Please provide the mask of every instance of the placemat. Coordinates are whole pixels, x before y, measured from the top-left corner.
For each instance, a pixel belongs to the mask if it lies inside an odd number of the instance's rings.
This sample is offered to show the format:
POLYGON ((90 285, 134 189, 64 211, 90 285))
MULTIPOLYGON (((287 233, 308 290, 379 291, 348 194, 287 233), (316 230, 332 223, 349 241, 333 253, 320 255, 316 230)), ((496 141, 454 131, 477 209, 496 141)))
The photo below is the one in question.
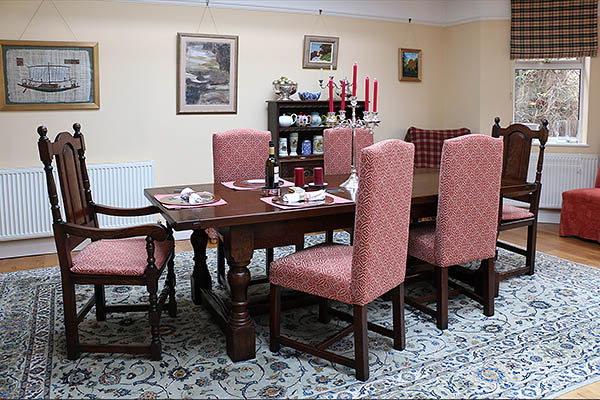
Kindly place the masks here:
MULTIPOLYGON (((303 206, 286 206, 273 203, 272 197, 261 197, 260 200, 274 207, 285 209, 298 209, 312 207, 318 207, 320 206, 312 205, 308 204, 303 206)), ((326 192, 326 196, 330 196, 334 200, 334 204, 353 203, 353 201, 351 200, 336 196, 326 192)))
MULTIPOLYGON (((239 187, 234 185, 234 181, 230 181, 226 182, 221 182, 221 184, 232 190, 261 190, 261 188, 257 188, 239 187)), ((279 187, 289 187, 294 186, 294 183, 283 179, 279 179, 284 183, 279 187)))
MULTIPOLYGON (((218 201, 217 202, 208 204, 188 205, 166 205, 161 203, 162 206, 167 209, 184 209, 189 208, 208 207, 224 205, 228 204, 227 203, 224 199, 222 199, 218 201)), ((154 196, 157 200, 159 200, 166 197, 174 196, 174 194, 158 194, 154 196)))

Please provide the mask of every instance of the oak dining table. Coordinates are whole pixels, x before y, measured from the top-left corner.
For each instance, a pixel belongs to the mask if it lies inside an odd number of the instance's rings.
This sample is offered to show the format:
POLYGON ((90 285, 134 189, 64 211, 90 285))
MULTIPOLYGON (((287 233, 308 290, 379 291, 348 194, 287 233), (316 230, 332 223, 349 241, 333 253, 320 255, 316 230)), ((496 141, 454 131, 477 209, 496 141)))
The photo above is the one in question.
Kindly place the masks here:
MULTIPOLYGON (((256 352, 255 328, 248 307, 248 286, 251 279, 248 267, 255 249, 292 245, 302 249, 304 242, 304 234, 353 227, 356 203, 327 204, 297 209, 280 209, 260 201, 262 194, 260 190, 239 191, 228 188, 221 183, 187 185, 194 190, 211 192, 225 200, 227 205, 180 209, 166 209, 154 196, 160 194, 179 193, 184 187, 180 185, 145 189, 145 197, 159 209, 170 227, 177 231, 192 230, 191 243, 194 250, 194 266, 191 281, 192 300, 197 304, 203 304, 211 313, 226 334, 227 352, 232 361, 240 361, 255 358, 256 352), (212 278, 206 262, 206 248, 209 239, 205 229, 214 228, 223 238, 224 252, 229 268, 227 282, 230 289, 230 299, 224 299, 212 291, 212 278)), ((436 215, 439 178, 439 169, 416 169, 414 173, 411 207, 411 221, 436 215)), ((352 200, 352 194, 339 187, 348 175, 329 175, 324 177, 330 194, 352 200)), ((502 194, 535 189, 535 185, 508 181, 502 181, 502 194)))

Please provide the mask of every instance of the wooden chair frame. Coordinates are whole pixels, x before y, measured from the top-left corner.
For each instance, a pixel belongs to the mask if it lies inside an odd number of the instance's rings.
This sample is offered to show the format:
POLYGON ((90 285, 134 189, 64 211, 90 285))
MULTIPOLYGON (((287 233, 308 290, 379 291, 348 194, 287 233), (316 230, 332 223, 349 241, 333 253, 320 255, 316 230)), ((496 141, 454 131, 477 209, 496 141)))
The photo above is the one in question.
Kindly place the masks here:
POLYGON ((97 214, 102 214, 125 217, 149 215, 160 212, 155 206, 126 209, 107 206, 93 203, 85 159, 85 144, 80 124, 74 123, 74 136, 67 132, 60 132, 53 143, 47 136, 47 127, 41 126, 36 130, 40 137, 38 143, 40 157, 45 171, 53 221, 53 230, 61 272, 67 352, 67 357, 72 360, 77 359, 82 352, 121 353, 149 353, 152 360, 161 360, 161 346, 159 330, 159 323, 162 310, 168 298, 167 308, 170 316, 175 317, 177 313, 175 297, 174 250, 174 241, 171 229, 159 224, 150 224, 114 229, 99 229, 97 214), (143 275, 137 276, 80 274, 72 272, 72 251, 85 240, 115 239, 146 236, 147 266, 143 275), (151 335, 151 345, 109 345, 80 343, 78 326, 95 304, 96 308, 96 320, 104 321, 108 312, 148 311, 151 335), (149 305, 106 305, 104 285, 139 285, 146 286, 149 296, 149 305), (78 313, 75 298, 75 285, 90 285, 94 285, 94 295, 78 313), (155 265, 154 255, 155 241, 171 240, 171 249, 163 265, 155 265), (66 222, 62 219, 52 165, 53 159, 56 159, 66 217, 66 222), (158 297, 158 280, 166 265, 168 270, 164 288, 158 297))

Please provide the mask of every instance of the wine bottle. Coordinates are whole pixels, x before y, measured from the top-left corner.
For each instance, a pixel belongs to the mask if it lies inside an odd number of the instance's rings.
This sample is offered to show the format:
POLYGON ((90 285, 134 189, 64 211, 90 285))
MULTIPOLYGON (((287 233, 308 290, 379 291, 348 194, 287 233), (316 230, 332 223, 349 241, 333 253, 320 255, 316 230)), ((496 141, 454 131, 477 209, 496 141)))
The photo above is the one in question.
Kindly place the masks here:
POLYGON ((279 163, 275 157, 275 150, 273 141, 269 141, 269 156, 266 161, 265 166, 265 187, 270 188, 275 188, 279 187, 279 163))

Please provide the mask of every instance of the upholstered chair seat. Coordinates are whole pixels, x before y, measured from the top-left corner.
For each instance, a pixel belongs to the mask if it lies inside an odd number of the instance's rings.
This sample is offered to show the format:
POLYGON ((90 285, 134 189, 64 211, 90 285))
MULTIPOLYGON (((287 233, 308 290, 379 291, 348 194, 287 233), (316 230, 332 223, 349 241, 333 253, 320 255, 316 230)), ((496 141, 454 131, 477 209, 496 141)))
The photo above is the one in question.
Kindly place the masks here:
POLYGON ((523 208, 507 204, 503 204, 502 209, 502 221, 510 221, 534 217, 535 215, 528 210, 523 208))
MULTIPOLYGON (((142 237, 137 238, 113 239, 107 239, 95 241, 86 246, 80 253, 73 257, 71 272, 79 274, 106 275, 139 276, 143 275, 147 267, 148 263, 147 259, 146 240, 142 237)), ((168 241, 157 241, 154 249, 155 264, 159 269, 163 267, 172 248, 172 243, 168 241)))

